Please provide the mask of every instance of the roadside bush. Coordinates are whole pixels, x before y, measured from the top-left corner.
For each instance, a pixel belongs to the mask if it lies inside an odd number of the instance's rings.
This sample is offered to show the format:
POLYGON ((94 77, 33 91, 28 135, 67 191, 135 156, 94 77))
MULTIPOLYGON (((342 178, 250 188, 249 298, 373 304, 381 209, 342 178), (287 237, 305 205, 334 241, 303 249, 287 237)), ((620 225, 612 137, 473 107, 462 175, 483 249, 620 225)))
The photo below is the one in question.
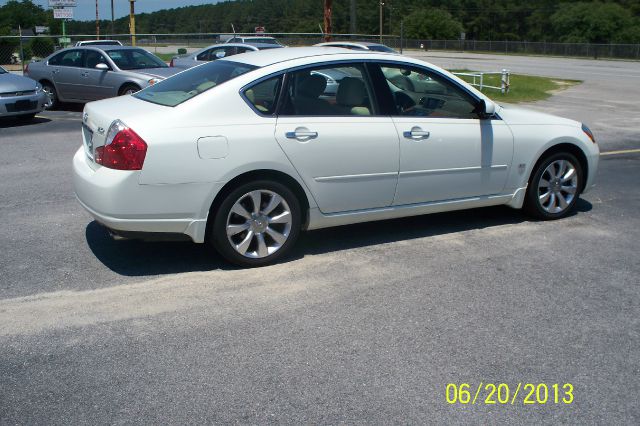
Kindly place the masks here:
POLYGON ((12 57, 14 53, 18 50, 18 39, 4 39, 0 38, 0 64, 12 64, 12 57))
POLYGON ((22 61, 25 62, 30 60, 33 56, 33 52, 31 48, 30 44, 25 44, 27 45, 23 45, 22 57, 22 61))
POLYGON ((55 46, 53 40, 49 37, 39 37, 32 38, 28 46, 30 50, 31 54, 28 58, 26 52, 27 49, 25 49, 25 59, 30 59, 33 55, 42 58, 46 57, 55 51, 55 46))
POLYGON ((187 53, 187 49, 185 48, 179 48, 177 52, 179 53, 177 54, 185 54, 187 53))

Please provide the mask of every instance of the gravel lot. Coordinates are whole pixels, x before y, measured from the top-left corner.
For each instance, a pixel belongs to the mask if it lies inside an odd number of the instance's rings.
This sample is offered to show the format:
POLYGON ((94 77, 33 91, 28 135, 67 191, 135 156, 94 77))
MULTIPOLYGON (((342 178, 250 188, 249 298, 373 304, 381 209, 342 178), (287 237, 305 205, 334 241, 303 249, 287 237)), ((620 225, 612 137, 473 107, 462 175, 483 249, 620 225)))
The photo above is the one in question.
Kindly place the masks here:
MULTIPOLYGON (((0 122, 0 359, 0 424, 211 423, 505 423, 638 424, 640 384, 640 265, 638 254, 640 247, 640 153, 603 156, 596 189, 584 196, 575 215, 557 222, 534 222, 507 208, 489 208, 319 230, 302 235, 297 256, 279 265, 253 270, 231 269, 202 244, 114 241, 76 204, 71 185, 71 157, 79 144, 81 107, 44 113, 31 125, 0 122), (513 390, 518 383, 571 383, 575 387, 573 404, 522 405, 449 405, 444 398, 447 383, 468 383, 476 387, 481 383, 509 383, 513 390)), ((640 148, 638 108, 640 69, 637 63, 571 60, 427 52, 427 60, 440 65, 490 70, 509 68, 516 72, 584 79, 585 83, 533 106, 591 123, 603 151, 640 148), (606 76, 615 69, 630 86, 616 90, 606 76)))

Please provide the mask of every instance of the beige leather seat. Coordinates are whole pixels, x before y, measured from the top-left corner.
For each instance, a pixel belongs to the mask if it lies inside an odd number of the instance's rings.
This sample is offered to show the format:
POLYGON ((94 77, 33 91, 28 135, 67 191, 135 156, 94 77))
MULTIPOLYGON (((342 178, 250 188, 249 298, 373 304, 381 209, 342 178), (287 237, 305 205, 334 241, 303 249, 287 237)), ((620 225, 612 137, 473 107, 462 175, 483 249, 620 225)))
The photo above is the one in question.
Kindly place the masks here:
POLYGON ((294 103, 295 110, 298 115, 307 115, 311 116, 318 115, 335 115, 336 111, 326 100, 318 98, 324 93, 327 83, 325 78, 316 74, 312 74, 307 76, 303 77, 298 80, 297 95, 295 96, 294 103))
POLYGON ((336 97, 337 105, 343 114, 358 115, 371 115, 367 98, 368 97, 365 85, 362 80, 352 77, 346 77, 341 80, 338 88, 336 97))

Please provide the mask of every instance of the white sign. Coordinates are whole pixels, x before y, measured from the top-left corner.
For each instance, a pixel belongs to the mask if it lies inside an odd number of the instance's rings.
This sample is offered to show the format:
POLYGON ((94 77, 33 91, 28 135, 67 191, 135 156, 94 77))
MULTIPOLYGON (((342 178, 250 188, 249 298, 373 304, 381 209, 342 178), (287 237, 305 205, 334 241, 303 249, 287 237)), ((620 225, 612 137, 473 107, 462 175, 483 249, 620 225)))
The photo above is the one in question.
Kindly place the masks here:
POLYGON ((35 32, 36 34, 40 34, 44 33, 49 32, 49 27, 47 26, 35 26, 35 32))
POLYGON ((54 14, 54 18, 57 19, 73 19, 74 16, 73 9, 55 9, 53 10, 54 14))
POLYGON ((77 5, 77 1, 75 0, 49 0, 49 7, 76 7, 77 5))
POLYGON ((257 26, 256 28, 255 26, 255 33, 258 34, 264 34, 265 32, 265 27, 261 26, 257 26))

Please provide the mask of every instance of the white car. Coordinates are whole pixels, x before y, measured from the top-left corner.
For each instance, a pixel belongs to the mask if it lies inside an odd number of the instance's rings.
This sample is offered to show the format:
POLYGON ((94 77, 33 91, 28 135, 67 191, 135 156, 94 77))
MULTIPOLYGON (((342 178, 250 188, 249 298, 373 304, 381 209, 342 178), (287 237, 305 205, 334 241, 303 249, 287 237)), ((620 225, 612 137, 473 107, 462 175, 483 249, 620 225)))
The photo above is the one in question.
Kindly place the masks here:
POLYGON ((502 204, 523 209, 540 219, 558 219, 572 212, 579 195, 593 186, 600 152, 589 129, 579 122, 513 107, 501 106, 447 71, 421 61, 397 55, 312 47, 280 49, 238 55, 197 66, 132 95, 86 104, 83 119, 83 144, 73 159, 75 192, 83 207, 114 234, 126 237, 181 236, 198 243, 210 242, 225 259, 240 265, 255 266, 272 263, 291 250, 301 230, 502 204), (325 75, 342 73, 336 93, 327 93, 325 75), (395 83, 398 75, 404 76, 414 84, 395 83))

